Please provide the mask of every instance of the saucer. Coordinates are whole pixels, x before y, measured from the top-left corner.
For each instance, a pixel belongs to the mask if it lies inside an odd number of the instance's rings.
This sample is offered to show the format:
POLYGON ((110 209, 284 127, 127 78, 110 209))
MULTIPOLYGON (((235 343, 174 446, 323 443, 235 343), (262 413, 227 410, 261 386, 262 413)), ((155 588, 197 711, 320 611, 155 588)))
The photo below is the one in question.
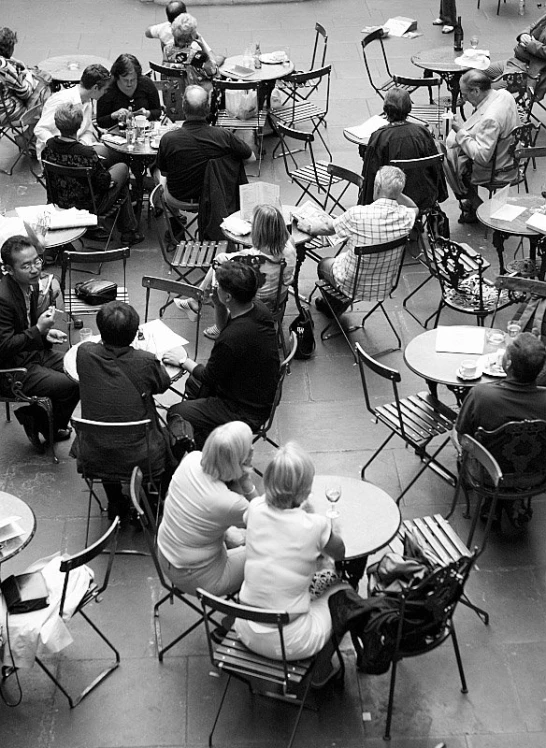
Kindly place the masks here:
POLYGON ((497 367, 493 367, 488 363, 483 369, 483 373, 491 377, 499 378, 503 378, 507 376, 506 372, 502 369, 498 369, 497 367))
POLYGON ((478 366, 475 374, 470 376, 463 373, 462 369, 458 368, 456 372, 456 376, 460 379, 466 381, 474 381, 481 378, 482 372, 478 366))

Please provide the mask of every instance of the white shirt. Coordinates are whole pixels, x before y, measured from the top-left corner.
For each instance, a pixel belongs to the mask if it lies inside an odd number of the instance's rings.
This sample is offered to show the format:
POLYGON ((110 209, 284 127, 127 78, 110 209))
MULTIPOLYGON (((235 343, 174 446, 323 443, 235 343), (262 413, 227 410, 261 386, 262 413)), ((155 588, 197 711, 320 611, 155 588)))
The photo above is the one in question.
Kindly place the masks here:
POLYGON ((36 150, 39 160, 47 141, 60 133, 55 125, 54 116, 58 106, 65 103, 81 104, 83 111, 83 120, 77 134, 77 140, 89 146, 98 140, 92 120, 93 116, 92 100, 82 104, 79 84, 70 88, 59 91, 54 94, 46 101, 39 120, 35 127, 36 145, 36 150))

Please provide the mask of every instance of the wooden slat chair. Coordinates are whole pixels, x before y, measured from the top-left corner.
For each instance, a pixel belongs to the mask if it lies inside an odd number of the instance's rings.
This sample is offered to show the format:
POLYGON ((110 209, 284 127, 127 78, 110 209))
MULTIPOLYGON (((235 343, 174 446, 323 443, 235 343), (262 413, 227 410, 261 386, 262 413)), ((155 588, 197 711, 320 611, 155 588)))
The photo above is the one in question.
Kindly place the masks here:
POLYGON ((130 247, 111 250, 92 252, 79 252, 67 251, 63 253, 62 264, 61 284, 68 321, 69 342, 71 338, 71 323, 76 318, 81 316, 96 315, 101 305, 91 305, 78 298, 74 289, 72 273, 81 269, 73 266, 83 265, 98 264, 101 268, 104 263, 122 262, 123 270, 123 283, 117 287, 117 300, 122 302, 129 303, 127 287, 126 264, 127 260, 130 256, 130 247))
POLYGON ((351 248, 351 250, 357 257, 357 261, 352 290, 350 295, 333 286, 327 280, 318 280, 316 284, 334 319, 321 331, 321 339, 326 340, 341 333, 354 356, 354 349, 348 334, 364 327, 365 322, 377 309, 381 310, 396 338, 398 349, 401 349, 401 339, 383 305, 386 298, 390 297, 398 285, 400 277, 408 235, 386 243, 351 248), (356 304, 365 301, 376 302, 364 316, 360 325, 353 325, 346 329, 339 318, 356 304), (366 291, 361 291, 361 280, 363 276, 370 281, 364 287, 366 291), (363 265, 363 258, 371 258, 373 264, 363 265), (381 277, 381 290, 377 290, 377 278, 381 277), (329 332, 333 324, 337 325, 338 331, 329 332), (374 273, 378 274, 374 281, 374 273), (334 306, 333 300, 338 303, 334 306))
POLYGON ((393 75, 393 80, 396 87, 405 89, 413 93, 417 92, 421 88, 428 88, 429 100, 428 104, 415 103, 412 96, 411 121, 415 120, 429 128, 432 132, 435 138, 442 139, 447 135, 446 131, 449 127, 449 121, 443 117, 444 111, 443 101, 440 95, 440 88, 442 81, 440 77, 414 78, 397 75, 393 75))
MULTIPOLYGON (((326 28, 321 24, 317 22, 315 25, 315 36, 311 60, 307 71, 311 71, 319 67, 321 68, 325 66, 328 44, 328 34, 326 28)), ((276 81, 276 86, 289 98, 294 95, 299 98, 305 99, 309 89, 309 94, 313 92, 311 86, 302 87, 294 89, 290 84, 290 75, 284 77, 276 81)), ((297 74, 306 72, 306 70, 294 70, 293 73, 297 74)))
POLYGON ((358 342, 355 349, 360 372, 366 406, 376 423, 380 422, 391 432, 361 469, 361 476, 364 481, 366 470, 387 445, 395 435, 401 438, 405 444, 411 447, 423 463, 418 472, 398 497, 398 503, 428 467, 452 485, 456 485, 456 476, 438 460, 438 456, 450 441, 450 434, 457 416, 455 412, 427 392, 421 392, 401 399, 398 389, 402 375, 396 370, 382 364, 367 354, 358 342), (392 402, 372 405, 372 396, 369 391, 367 370, 384 380, 391 382, 394 398, 392 402), (428 451, 429 445, 438 436, 445 437, 433 453, 428 451))
MULTIPOLYGON (((209 738, 209 746, 212 746, 213 736, 232 677, 247 684, 252 693, 252 683, 258 681, 263 685, 268 684, 276 691, 271 694, 274 698, 281 699, 299 707, 297 717, 287 747, 291 748, 309 692, 316 663, 317 656, 296 660, 288 660, 286 655, 283 630, 290 620, 289 612, 261 609, 226 601, 211 594, 202 589, 198 589, 197 594, 202 604, 211 663, 228 677, 209 738), (250 650, 242 643, 232 628, 224 638, 221 644, 216 644, 211 635, 209 615, 215 613, 272 627, 273 631, 271 635, 278 637, 280 658, 275 660, 260 655, 250 650)), ((344 663, 336 640, 334 639, 335 650, 344 674, 344 663)))
POLYGON ((188 277, 192 272, 197 272, 199 276, 195 282, 200 282, 205 276, 208 270, 211 266, 217 254, 227 252, 228 246, 227 241, 220 241, 205 240, 201 241, 186 241, 178 243, 170 264, 172 269, 184 282, 189 282, 188 277))

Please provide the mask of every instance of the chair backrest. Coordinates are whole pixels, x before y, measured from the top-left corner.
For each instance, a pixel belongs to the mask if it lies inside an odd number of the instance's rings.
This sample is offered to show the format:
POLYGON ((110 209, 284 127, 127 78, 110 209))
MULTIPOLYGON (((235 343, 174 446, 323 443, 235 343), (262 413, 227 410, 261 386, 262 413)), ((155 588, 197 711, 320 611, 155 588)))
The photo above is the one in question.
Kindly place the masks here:
POLYGON ((65 574, 61 599, 59 615, 63 616, 65 601, 68 588, 69 576, 71 571, 88 563, 104 552, 108 552, 108 561, 102 577, 102 581, 99 586, 96 582, 93 591, 93 597, 96 598, 104 592, 108 585, 115 554, 120 521, 117 516, 106 533, 93 544, 76 553, 62 560, 60 566, 60 571, 65 574))
POLYGON ((401 381, 401 376, 398 371, 381 363, 366 353, 360 344, 356 342, 355 350, 359 368, 366 406, 369 412, 375 416, 375 410, 370 396, 367 379, 366 369, 368 369, 378 376, 391 382, 397 410, 397 426, 403 422, 400 416, 400 405, 398 389, 398 385, 401 381))
MULTIPOLYGON (((129 480, 134 464, 128 470, 116 463, 110 464, 107 458, 111 458, 110 449, 107 445, 116 444, 116 448, 123 450, 125 439, 133 446, 135 441, 142 439, 146 446, 146 477, 151 478, 154 474, 154 466, 151 462, 150 441, 150 433, 152 424, 150 419, 143 419, 138 421, 120 422, 114 422, 94 421, 73 416, 71 422, 78 438, 78 452, 79 464, 84 478, 101 479, 103 475, 108 480, 129 480), (104 460, 98 459, 96 454, 93 454, 92 470, 87 464, 85 451, 86 447, 86 438, 88 443, 92 444, 94 452, 100 445, 104 446, 104 460), (103 474, 97 466, 99 461, 109 468, 103 474)), ((139 459, 135 455, 135 462, 139 459)))
POLYGON ((123 286, 127 287, 126 276, 126 266, 127 260, 130 256, 130 247, 125 247, 112 250, 89 252, 83 252, 67 251, 63 252, 62 263, 61 279, 60 283, 63 294, 66 288, 66 279, 68 274, 68 288, 72 290, 72 273, 73 265, 88 264, 101 264, 120 261, 123 266, 123 286))
POLYGON ((314 135, 310 132, 299 130, 295 128, 286 126, 280 122, 275 121, 275 118, 271 118, 271 124, 280 141, 285 169, 288 176, 292 179, 290 172, 292 168, 288 159, 290 159, 294 169, 298 169, 298 163, 294 154, 295 152, 286 141, 292 139, 304 144, 304 152, 308 153, 311 160, 311 166, 316 182, 319 180, 317 167, 313 149, 314 135))
POLYGON ((440 153, 419 158, 409 159, 394 159, 389 161, 390 165, 396 166, 405 172, 415 170, 426 168, 430 166, 436 166, 440 167, 444 159, 444 154, 440 153))
POLYGON ((277 408, 282 398, 282 394, 283 386, 286 376, 290 369, 290 365, 296 354, 298 342, 296 334, 293 330, 290 334, 290 349, 288 354, 280 364, 279 377, 273 402, 267 419, 264 424, 256 433, 254 441, 268 433, 273 423, 277 408))
MULTIPOLYGON (((287 660, 283 629, 288 624, 290 617, 286 611, 269 610, 260 608, 256 608, 229 601, 224 598, 220 598, 207 592, 201 588, 197 588, 197 595, 202 605, 211 661, 215 665, 211 634, 210 614, 215 612, 233 619, 239 619, 270 626, 276 626, 278 632, 281 658, 284 671, 284 686, 286 690, 289 683, 289 675, 290 665, 287 660)), ((264 658, 264 676, 267 680, 267 658, 264 658)), ((237 670, 237 663, 230 663, 229 670, 237 670)), ((240 662, 240 668, 244 671, 244 662, 240 662)))
POLYGON ((166 589, 172 589, 172 583, 168 581, 164 574, 158 558, 156 541, 157 533, 157 529, 156 522, 143 486, 143 475, 140 467, 135 467, 132 473, 130 483, 130 492, 131 500, 144 535, 145 540, 161 584, 166 589))
POLYGON ((492 82, 499 82, 501 81, 505 83, 509 92, 513 94, 522 122, 528 122, 531 116, 531 112, 535 101, 534 87, 529 86, 529 80, 537 81, 539 76, 532 76, 523 71, 512 71, 503 73, 492 82))
POLYGON ((442 80, 439 76, 423 77, 410 77, 393 74, 392 78, 396 86, 404 87, 413 89, 422 88, 430 89, 434 87, 440 88, 442 80))
POLYGON ((524 181, 529 159, 524 159, 520 162, 516 157, 516 151, 521 147, 529 147, 534 146, 540 127, 530 122, 526 122, 513 128, 506 138, 499 138, 496 144, 495 149, 491 163, 491 169, 489 182, 483 186, 494 188, 513 182, 517 183, 524 181), (506 142, 508 145, 508 150, 506 162, 504 166, 500 168, 497 167, 497 161, 499 150, 504 150, 506 142))
POLYGON ((372 296, 363 293, 360 276, 364 273, 365 284, 365 288, 369 288, 376 300, 387 298, 396 288, 399 281, 405 248, 409 235, 405 235, 397 239, 380 244, 355 247, 351 250, 357 257, 357 265, 355 271, 351 296, 352 302, 356 303, 359 299, 371 300, 372 296), (373 265, 368 264, 364 265, 361 259, 375 255, 375 260, 373 265))
POLYGON ((149 66, 151 71, 160 75, 165 78, 182 79, 186 78, 186 72, 184 67, 176 67, 166 64, 162 64, 150 61, 149 62, 149 66))
POLYGON ((463 434, 460 439, 460 444, 463 455, 460 471, 461 475, 465 473, 468 460, 473 460, 479 464, 487 475, 492 486, 497 488, 503 479, 503 473, 497 461, 489 451, 483 444, 467 434, 463 434))
POLYGON ((384 47, 383 38, 384 34, 383 29, 378 29, 365 35, 361 42, 364 63, 370 84, 375 91, 384 99, 385 98, 384 91, 381 90, 381 83, 377 83, 372 74, 371 68, 376 62, 375 58, 370 64, 367 54, 367 47, 376 41, 379 45, 381 54, 377 63, 378 67, 383 69, 381 73, 382 78, 385 74, 391 81, 393 77, 389 67, 386 52, 384 47))
POLYGON ((476 278, 477 299, 479 303, 479 309, 484 310, 483 293, 483 275, 485 262, 481 254, 471 255, 463 245, 457 242, 437 236, 434 244, 432 256, 436 276, 440 282, 443 297, 454 291, 460 291, 462 282, 469 278, 469 267, 474 265, 476 269, 474 274, 476 278))
POLYGON ((46 182, 47 196, 48 203, 53 203, 64 208, 78 207, 87 209, 94 214, 98 214, 97 202, 93 187, 92 180, 93 168, 81 166, 63 166, 44 160, 42 162, 46 182), (71 204, 67 204, 66 200, 63 196, 68 182, 71 199, 71 204))
POLYGON ((495 458, 502 472, 503 478, 501 489, 501 496, 512 491, 517 491, 523 496, 541 493, 546 489, 546 420, 527 420, 511 421, 492 431, 488 431, 479 426, 477 430, 475 437, 495 458))
POLYGON ((332 177, 344 180, 356 186, 359 190, 363 187, 364 180, 361 174, 358 174, 344 167, 331 163, 327 164, 327 171, 332 177))
POLYGON ((324 26, 317 22, 315 25, 315 37, 313 51, 309 68, 311 70, 315 69, 316 63, 322 67, 324 66, 327 52, 328 42, 328 35, 324 26), (322 41, 322 49, 319 47, 322 41))
POLYGON ((321 103, 322 101, 325 114, 328 113, 330 89, 330 82, 332 66, 328 65, 320 68, 304 72, 295 72, 290 75, 284 80, 294 88, 297 94, 291 97, 291 101, 292 111, 295 113, 298 104, 309 99, 314 94, 319 92, 321 103))
POLYGON ((275 276, 275 295, 271 304, 269 304, 273 315, 276 315, 285 300, 286 296, 283 283, 284 272, 287 264, 284 258, 277 262, 263 255, 243 255, 236 252, 228 258, 233 262, 240 262, 253 268, 259 278, 260 288, 265 283, 266 279, 263 271, 267 266, 269 269, 268 274, 275 276))
POLYGON ((264 85, 263 81, 226 80, 216 78, 212 80, 213 88, 211 95, 211 112, 214 119, 220 110, 225 107, 225 95, 227 91, 241 91, 248 92, 253 90, 256 94, 258 104, 263 101, 262 92, 264 85))
POLYGON ((156 290, 164 292, 168 294, 168 299, 166 303, 162 305, 159 311, 160 318, 162 313, 169 302, 171 296, 194 299, 198 304, 198 308, 195 332, 195 340, 194 357, 197 357, 199 329, 201 314, 201 310, 204 293, 199 287, 180 281, 155 277, 145 276, 142 279, 142 285, 146 290, 145 313, 145 322, 148 322, 149 304, 151 290, 156 290))

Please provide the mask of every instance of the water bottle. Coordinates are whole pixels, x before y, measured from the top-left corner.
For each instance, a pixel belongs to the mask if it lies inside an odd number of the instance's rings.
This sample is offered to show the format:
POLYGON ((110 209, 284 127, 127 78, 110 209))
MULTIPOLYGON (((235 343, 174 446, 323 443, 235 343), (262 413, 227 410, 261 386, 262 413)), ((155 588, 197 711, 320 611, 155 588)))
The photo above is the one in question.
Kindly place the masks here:
POLYGON ((257 42, 255 48, 254 61, 254 65, 255 69, 261 69, 262 65, 262 63, 260 59, 261 55, 261 51, 260 44, 261 43, 257 42))
POLYGON ((126 144, 129 149, 133 149, 135 145, 136 139, 136 133, 134 117, 131 105, 129 108, 125 123, 126 125, 126 144))
POLYGON ((457 22, 454 32, 454 51, 459 52, 463 51, 463 44, 464 34, 461 22, 461 18, 459 15, 457 22))
POLYGON ((518 15, 522 16, 525 15, 525 0, 519 0, 518 13, 518 15))

